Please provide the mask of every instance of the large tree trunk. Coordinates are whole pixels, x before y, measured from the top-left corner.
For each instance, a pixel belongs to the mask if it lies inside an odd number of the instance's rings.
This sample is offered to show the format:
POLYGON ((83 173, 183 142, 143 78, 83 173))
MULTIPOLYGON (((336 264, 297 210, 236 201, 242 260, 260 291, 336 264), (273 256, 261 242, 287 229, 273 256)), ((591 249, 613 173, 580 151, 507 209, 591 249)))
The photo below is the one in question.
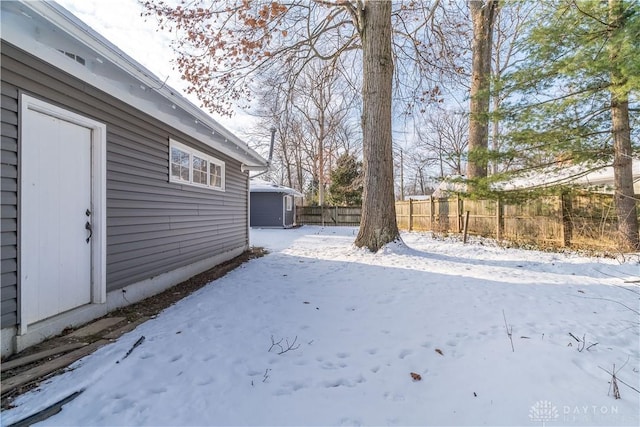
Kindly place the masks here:
MULTIPOLYGON (((640 249, 639 232, 636 201, 633 185, 632 152, 628 103, 628 91, 620 89, 626 82, 624 77, 620 71, 620 60, 617 49, 612 42, 609 46, 609 53, 611 68, 611 107, 614 154, 614 180, 615 194, 614 199, 618 221, 618 233, 622 251, 640 249)), ((621 0, 609 0, 609 6, 610 32, 617 32, 624 27, 623 7, 621 0)))
POLYGON ((488 146, 490 91, 491 59, 493 24, 498 4, 498 0, 470 0, 469 4, 473 28, 472 53, 472 68, 470 96, 469 145, 468 143, 469 156, 467 168, 467 176, 470 179, 487 177, 487 167, 488 163, 486 154, 488 146))
POLYGON ((362 214, 359 233, 355 242, 356 246, 365 247, 374 252, 386 244, 399 238, 399 233, 396 221, 395 208, 392 149, 392 122, 391 111, 393 64, 391 46, 391 15, 392 1, 368 1, 361 17, 361 32, 363 55, 363 109, 362 126, 363 130, 364 184, 362 214))

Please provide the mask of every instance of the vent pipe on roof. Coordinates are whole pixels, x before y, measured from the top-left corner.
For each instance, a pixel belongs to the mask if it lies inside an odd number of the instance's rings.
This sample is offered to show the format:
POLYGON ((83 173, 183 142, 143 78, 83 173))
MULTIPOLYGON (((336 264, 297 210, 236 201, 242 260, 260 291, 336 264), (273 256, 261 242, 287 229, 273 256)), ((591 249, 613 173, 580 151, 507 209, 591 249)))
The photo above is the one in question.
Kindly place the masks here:
MULTIPOLYGON (((271 170, 271 166, 273 155, 276 128, 271 126, 270 130, 271 134, 270 146, 268 158, 267 163, 267 168, 261 172, 255 175, 249 177, 252 179, 260 176, 265 174, 271 170)), ((248 170, 252 170, 250 168, 243 165, 242 171, 243 170, 244 171, 248 170)))
POLYGON ((268 157, 268 161, 267 163, 269 168, 271 165, 273 155, 275 136, 276 128, 272 126, 270 129, 271 135, 270 148, 268 157))

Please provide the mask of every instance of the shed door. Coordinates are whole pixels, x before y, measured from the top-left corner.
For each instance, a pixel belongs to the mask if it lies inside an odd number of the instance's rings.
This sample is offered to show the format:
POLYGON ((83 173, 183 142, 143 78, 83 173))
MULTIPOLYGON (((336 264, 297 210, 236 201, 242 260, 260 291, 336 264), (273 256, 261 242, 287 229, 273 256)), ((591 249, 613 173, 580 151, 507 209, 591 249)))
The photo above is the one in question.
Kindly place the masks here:
POLYGON ((91 172, 92 129, 73 123, 43 112, 27 109, 22 118, 22 144, 21 231, 21 289, 23 301, 22 319, 29 324, 91 302, 92 281, 91 274, 92 246, 90 236, 92 231, 91 172))

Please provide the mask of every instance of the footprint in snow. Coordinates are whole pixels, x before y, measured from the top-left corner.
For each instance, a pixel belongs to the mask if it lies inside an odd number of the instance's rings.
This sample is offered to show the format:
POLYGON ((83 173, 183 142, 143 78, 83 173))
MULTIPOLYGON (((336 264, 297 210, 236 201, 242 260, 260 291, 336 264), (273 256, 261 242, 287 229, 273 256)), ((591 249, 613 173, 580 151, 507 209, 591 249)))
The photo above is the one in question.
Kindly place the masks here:
POLYGON ((383 396, 384 396, 384 398, 388 400, 397 402, 399 401, 403 401, 405 400, 405 396, 403 394, 399 393, 395 393, 385 392, 383 396))
POLYGON ((411 354, 412 354, 412 350, 406 349, 405 349, 401 351, 398 356, 399 359, 403 359, 407 356, 411 354))
POLYGON ((322 370, 323 369, 328 370, 333 370, 338 368, 331 362, 326 362, 321 365, 322 370))
POLYGON ((195 384, 198 386, 206 386, 211 384, 215 382, 214 378, 209 377, 204 379, 198 380, 195 384))

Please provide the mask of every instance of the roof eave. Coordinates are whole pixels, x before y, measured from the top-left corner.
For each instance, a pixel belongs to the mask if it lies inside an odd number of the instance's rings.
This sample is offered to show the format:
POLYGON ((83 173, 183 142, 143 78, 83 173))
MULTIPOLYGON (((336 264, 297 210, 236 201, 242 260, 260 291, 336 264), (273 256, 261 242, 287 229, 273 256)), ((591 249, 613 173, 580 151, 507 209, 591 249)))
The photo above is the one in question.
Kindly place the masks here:
MULTIPOLYGON (((106 79, 95 78, 87 79, 78 67, 82 67, 62 55, 58 58, 54 54, 42 59, 88 83, 108 93, 116 95, 129 105, 155 117, 163 118, 172 126, 194 137, 202 142, 248 166, 262 168, 267 167, 267 161, 236 136, 191 102, 180 95, 178 91, 168 86, 151 72, 123 52, 58 4, 54 2, 21 2, 21 4, 88 48, 95 52, 106 61, 124 72, 139 85, 165 99, 174 111, 180 110, 192 118, 191 123, 185 123, 176 116, 153 108, 142 100, 123 92, 121 88, 110 87, 106 79), (213 138, 214 134, 220 135, 220 141, 213 138)), ((33 49, 33 44, 38 42, 34 40, 30 43, 27 37, 21 37, 3 28, 2 38, 22 49, 30 53, 36 53, 39 49, 33 49)))

